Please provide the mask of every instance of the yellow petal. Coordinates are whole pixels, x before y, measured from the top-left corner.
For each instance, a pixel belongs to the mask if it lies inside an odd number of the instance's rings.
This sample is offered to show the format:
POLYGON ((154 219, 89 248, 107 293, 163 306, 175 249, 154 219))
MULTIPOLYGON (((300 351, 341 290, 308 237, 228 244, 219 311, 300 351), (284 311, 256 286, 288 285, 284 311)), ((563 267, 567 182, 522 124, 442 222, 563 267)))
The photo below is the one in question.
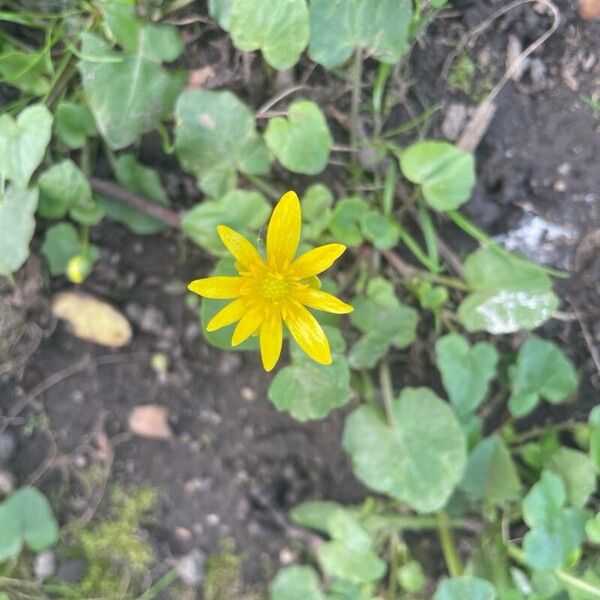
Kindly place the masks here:
POLYGON ((195 280, 188 284, 188 289, 193 292, 203 297, 215 299, 229 299, 241 296, 241 286, 243 282, 243 277, 217 276, 214 277, 205 278, 195 280))
POLYGON ((293 292, 295 299, 302 304, 315 309, 337 314, 345 314, 354 311, 353 307, 347 304, 330 294, 310 287, 303 287, 293 292))
POLYGON ((263 262, 256 248, 243 236, 227 226, 219 225, 216 230, 224 244, 237 261, 236 266, 241 265, 242 269, 237 270, 250 270, 263 265, 263 262))
POLYGON ((236 346, 240 344, 257 331, 263 320, 264 312, 257 307, 253 307, 248 310, 239 321, 234 331, 231 342, 232 346, 236 346))
POLYGON ((329 268, 343 253, 347 249, 343 244, 331 243, 315 248, 305 253, 293 262, 290 267, 290 276, 302 279, 315 275, 329 268))
POLYGON ((205 328, 209 333, 231 324, 241 319, 244 314, 247 310, 247 303, 243 300, 237 299, 227 305, 213 316, 205 328))
POLYGON ((332 363, 332 359, 329 344, 326 336, 318 322, 310 312, 295 300, 290 299, 286 302, 282 316, 290 332, 300 347, 314 360, 319 363, 327 365, 332 363))
POLYGON ((264 368, 267 372, 271 371, 277 362, 280 356, 282 347, 283 332, 282 328, 281 315, 279 310, 272 310, 267 316, 261 325, 260 334, 260 344, 262 363, 264 368))
POLYGON ((301 213, 300 204, 297 196, 292 190, 283 195, 275 207, 270 220, 267 233, 267 255, 269 264, 274 268, 281 270, 287 267, 292 261, 296 253, 299 244, 301 224, 301 213))

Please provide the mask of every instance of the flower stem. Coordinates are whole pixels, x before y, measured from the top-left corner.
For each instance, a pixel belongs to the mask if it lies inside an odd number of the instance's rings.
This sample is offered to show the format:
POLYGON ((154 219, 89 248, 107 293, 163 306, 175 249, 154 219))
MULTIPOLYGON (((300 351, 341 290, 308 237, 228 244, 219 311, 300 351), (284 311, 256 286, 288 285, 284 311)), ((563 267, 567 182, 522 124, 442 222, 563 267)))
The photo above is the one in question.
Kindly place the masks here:
POLYGON ((444 557, 450 576, 455 577, 462 575, 463 571, 463 567, 456 547, 454 537, 451 530, 449 517, 445 511, 439 511, 437 514, 437 523, 440 540, 444 557))

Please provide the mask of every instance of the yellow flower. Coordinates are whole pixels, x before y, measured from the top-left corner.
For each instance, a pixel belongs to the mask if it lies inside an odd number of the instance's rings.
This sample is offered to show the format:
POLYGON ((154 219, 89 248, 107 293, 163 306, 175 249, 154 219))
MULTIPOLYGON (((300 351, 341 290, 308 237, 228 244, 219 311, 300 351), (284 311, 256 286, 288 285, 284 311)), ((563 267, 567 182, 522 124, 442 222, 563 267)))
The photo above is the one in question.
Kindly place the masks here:
POLYGON ((333 243, 315 248, 295 259, 300 238, 301 222, 301 209, 297 195, 290 191, 283 196, 274 208, 267 231, 265 261, 259 254, 256 248, 245 238, 224 224, 217 227, 218 234, 230 253, 234 256, 239 276, 217 276, 195 280, 188 285, 189 290, 207 298, 233 300, 213 317, 207 325, 207 331, 214 331, 238 321, 230 344, 235 347, 254 334, 259 333, 262 362, 266 371, 272 370, 282 352, 283 322, 300 347, 316 362, 327 365, 332 363, 330 347, 326 336, 316 319, 306 307, 341 314, 352 312, 353 308, 332 295, 317 289, 316 276, 331 266, 346 249, 345 245, 333 243))

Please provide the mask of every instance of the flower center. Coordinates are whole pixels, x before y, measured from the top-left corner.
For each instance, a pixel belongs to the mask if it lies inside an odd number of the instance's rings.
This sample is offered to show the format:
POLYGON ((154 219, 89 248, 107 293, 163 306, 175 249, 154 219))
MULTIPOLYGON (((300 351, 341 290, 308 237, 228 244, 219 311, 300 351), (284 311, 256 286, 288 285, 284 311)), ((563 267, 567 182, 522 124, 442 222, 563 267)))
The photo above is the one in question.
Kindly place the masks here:
POLYGON ((290 286, 289 282, 284 279, 284 276, 278 273, 269 272, 263 277, 261 284, 261 290, 263 298, 270 301, 277 301, 288 295, 290 286))

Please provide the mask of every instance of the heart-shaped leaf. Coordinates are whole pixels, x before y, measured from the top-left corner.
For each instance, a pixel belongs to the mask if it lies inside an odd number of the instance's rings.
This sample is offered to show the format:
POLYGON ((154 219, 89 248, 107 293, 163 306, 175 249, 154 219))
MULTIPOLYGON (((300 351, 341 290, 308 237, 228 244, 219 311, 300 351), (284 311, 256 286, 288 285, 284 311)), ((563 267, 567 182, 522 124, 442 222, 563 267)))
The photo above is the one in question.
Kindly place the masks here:
POLYGON ((434 600, 496 600, 497 596, 496 590, 492 584, 486 580, 477 577, 469 576, 461 576, 442 580, 438 586, 434 596, 434 600))
POLYGON ((340 508, 331 514, 327 522, 328 531, 332 539, 319 547, 318 553, 319 561, 323 570, 327 575, 356 584, 363 584, 380 580, 386 572, 386 565, 373 550, 373 542, 367 532, 350 512, 340 508))
POLYGON ((406 387, 392 405, 394 423, 386 423, 378 412, 370 406, 363 406, 353 411, 347 419, 343 435, 343 446, 352 458, 354 472, 359 479, 372 490, 387 494, 399 501, 405 502, 418 512, 432 512, 444 506, 461 478, 466 464, 466 442, 460 425, 451 408, 428 388, 414 388, 406 387))
POLYGON ((486 396, 490 380, 494 377, 498 358, 497 352, 493 346, 486 342, 480 342, 471 347, 464 337, 458 334, 449 334, 437 340, 435 347, 436 353, 436 364, 442 376, 442 381, 450 399, 460 416, 465 416, 472 412, 479 406, 486 396))
POLYGON ((269 586, 270 594, 270 600, 325 600, 325 597, 321 591, 319 578, 315 570, 309 566, 300 566, 294 565, 280 570, 269 586))
POLYGON ((494 435, 484 439, 471 451, 467 463, 465 474, 460 486, 473 500, 483 503, 487 514, 490 514, 493 509, 519 499, 521 486, 517 470, 506 445, 500 437, 494 435))
POLYGON ((523 501, 523 519, 531 529, 524 537, 523 547, 527 561, 535 569, 551 569, 566 566, 571 558, 578 550, 585 537, 586 512, 576 508, 564 507, 566 500, 566 490, 562 478, 550 471, 544 469, 539 480, 531 489, 523 501))
POLYGON ((87 225, 92 225, 97 223, 103 218, 104 212, 100 206, 93 200, 91 188, 84 174, 71 159, 66 159, 52 166, 40 176, 38 183, 40 191, 40 199, 37 213, 44 218, 53 219, 63 218, 68 210, 72 219, 87 225))
POLYGON ((9 186, 3 198, 0 197, 0 239, 0 275, 6 276, 18 270, 25 262, 29 255, 29 245, 35 229, 35 220, 34 215, 38 201, 38 188, 20 189, 14 186, 9 186))
POLYGON ((250 109, 229 91, 220 91, 190 90, 183 93, 177 101, 176 110, 177 124, 175 134, 176 151, 184 167, 196 175, 203 190, 211 196, 220 196, 236 186, 237 170, 247 174, 262 175, 268 173, 271 159, 263 140, 257 132, 254 116, 250 109))
POLYGON ((64 101, 57 105, 55 115, 56 133, 59 139, 71 149, 77 149, 82 148, 85 144, 87 137, 96 136, 98 132, 92 115, 87 107, 70 101, 64 101))
POLYGON ((26 485, 12 494, 0 504, 0 563, 4 561, 18 556, 24 543, 30 549, 35 552, 51 547, 58 541, 58 527, 50 506, 45 496, 35 488, 26 485))
POLYGON ((0 178, 4 180, 11 180, 14 186, 23 188, 27 187, 33 173, 43 159, 50 138, 53 119, 51 114, 43 104, 34 104, 23 110, 18 116, 16 121, 8 114, 0 115, 0 178))
POLYGON ((325 118, 317 104, 309 101, 296 101, 289 106, 287 118, 277 117, 270 119, 265 134, 265 140, 269 148, 284 167, 293 172, 312 175, 320 173, 326 166, 333 141, 325 118))
POLYGON ((315 362, 305 355, 295 344, 291 342, 292 365, 279 370, 269 387, 268 398, 278 410, 289 412, 296 420, 305 421, 324 418, 333 410, 347 403, 351 397, 350 378, 350 370, 344 352, 344 342, 339 330, 329 327, 324 327, 332 349, 332 365, 322 365, 315 362))
POLYGON ((473 155, 448 142, 434 141, 423 141, 413 144, 400 153, 400 166, 404 176, 412 182, 421 185, 423 196, 430 206, 441 211, 445 211, 455 209, 469 200, 475 181, 475 171, 473 155))
POLYGON ((578 377, 572 364, 557 345, 552 342, 535 337, 531 337, 522 345, 517 356, 516 364, 510 367, 509 372, 512 393, 509 399, 509 409, 514 416, 521 417, 532 412, 542 398, 553 404, 558 404, 567 400, 575 391, 578 385, 578 377))
POLYGON ((399 229, 398 225, 392 218, 382 214, 380 211, 373 209, 365 213, 361 219, 361 226, 364 237, 374 245, 377 249, 388 249, 393 247, 398 243, 399 237, 399 229))
POLYGON ((217 225, 226 225, 238 231, 250 239, 257 236, 250 235, 250 231, 255 231, 264 225, 271 211, 271 206, 259 192, 237 189, 227 193, 219 199, 203 201, 184 214, 182 221, 182 229, 195 243, 214 254, 222 256, 229 256, 228 252, 217 233, 217 225))
POLYGON ((408 46, 409 32, 412 15, 412 2, 408 0, 310 0, 310 34, 309 54, 311 59, 329 69, 339 66, 347 61, 358 46, 364 49, 367 54, 382 62, 394 64, 402 57, 408 46))
MULTIPOLYGON (((75 228, 69 223, 61 222, 49 227, 45 235, 44 241, 41 247, 41 252, 47 259, 51 275, 60 275, 66 272, 68 262, 73 257, 83 252, 83 246, 75 228)), ((99 257, 99 250, 95 245, 91 244, 88 248, 88 259, 92 265, 99 257)))
POLYGON ((544 467, 559 475, 564 482, 567 494, 566 503, 571 506, 582 508, 586 505, 589 499, 596 489, 596 475, 593 462, 587 454, 580 451, 565 447, 561 447, 548 458, 544 463, 544 467))
POLYGON ((549 318, 558 305, 558 299, 552 291, 552 283, 547 274, 534 264, 492 248, 484 248, 474 252, 467 257, 464 264, 464 276, 472 292, 461 302, 458 311, 459 319, 469 332, 484 330, 494 334, 513 333, 521 329, 532 329, 540 325, 549 318))
MULTIPOLYGON (((128 189, 165 206, 170 204, 169 200, 156 171, 138 162, 132 154, 122 154, 115 161, 115 175, 118 182, 128 189)), ((127 226, 130 230, 139 235, 147 235, 157 233, 165 229, 165 224, 121 202, 118 202, 102 196, 98 196, 99 203, 110 218, 127 226)))
POLYGON ((303 224, 302 227, 302 237, 304 240, 317 241, 330 222, 332 214, 331 208, 334 198, 329 188, 322 184, 313 184, 306 190, 301 199, 303 224))
POLYGON ((415 338, 418 319, 418 313, 410 307, 401 304, 395 295, 392 284, 382 278, 375 278, 369 282, 366 297, 360 297, 353 299, 354 312, 350 316, 351 323, 365 334, 355 343, 350 352, 349 357, 350 364, 355 368, 372 368, 391 346, 402 348, 409 346, 415 338))
POLYGON ((223 16, 227 21, 233 43, 239 49, 246 52, 260 49, 267 63, 276 69, 288 69, 295 65, 308 42, 309 36, 309 16, 306 0, 287 0, 283 3, 279 0, 235 0, 228 15, 226 11, 223 16))
POLYGON ((136 17, 134 7, 125 3, 102 3, 102 11, 110 33, 117 43, 123 48, 123 52, 114 51, 98 36, 85 32, 81 34, 81 54, 83 58, 79 64, 84 91, 100 132, 112 149, 120 149, 129 145, 142 134, 153 129, 161 119, 170 111, 177 96, 185 84, 186 76, 184 72, 169 72, 163 68, 161 63, 174 60, 183 51, 183 45, 175 27, 166 25, 155 25, 144 22, 136 17))
POLYGON ((364 242, 364 238, 361 226, 362 217, 368 212, 368 205, 359 195, 345 198, 339 200, 335 205, 329 227, 336 240, 348 246, 359 246, 364 242))

